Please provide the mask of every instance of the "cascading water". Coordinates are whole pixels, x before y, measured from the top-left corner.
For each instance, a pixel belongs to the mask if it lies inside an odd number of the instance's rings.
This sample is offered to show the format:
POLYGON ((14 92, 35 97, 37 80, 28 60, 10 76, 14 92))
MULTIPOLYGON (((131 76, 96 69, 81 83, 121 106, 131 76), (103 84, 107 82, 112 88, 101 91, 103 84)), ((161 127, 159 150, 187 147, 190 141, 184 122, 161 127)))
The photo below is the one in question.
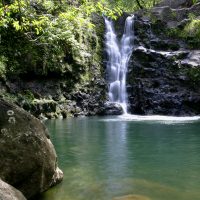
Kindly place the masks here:
POLYGON ((115 102, 120 103, 122 107, 125 114, 127 113, 127 100, 126 81, 126 77, 129 59, 131 55, 133 49, 134 41, 134 32, 133 28, 134 20, 134 15, 132 16, 127 17, 125 24, 124 32, 120 42, 119 40, 118 42, 117 38, 112 21, 111 21, 106 18, 105 17, 106 32, 105 36, 106 40, 106 49, 108 57, 107 68, 108 72, 109 88, 109 101, 111 102, 115 102))

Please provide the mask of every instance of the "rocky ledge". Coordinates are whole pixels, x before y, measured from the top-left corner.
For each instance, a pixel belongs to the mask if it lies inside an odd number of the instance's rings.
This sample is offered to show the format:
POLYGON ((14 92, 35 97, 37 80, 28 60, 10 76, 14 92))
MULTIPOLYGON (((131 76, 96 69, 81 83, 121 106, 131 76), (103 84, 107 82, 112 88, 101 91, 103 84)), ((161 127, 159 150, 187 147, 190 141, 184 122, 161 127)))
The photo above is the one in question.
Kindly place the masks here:
MULTIPOLYGON (((165 0, 162 3, 148 11, 140 11, 135 14, 135 22, 134 26, 135 32, 135 47, 130 59, 127 81, 127 86, 129 106, 129 110, 131 113, 142 114, 159 114, 180 116, 181 115, 185 116, 200 115, 200 49, 196 42, 198 40, 190 35, 187 39, 179 37, 178 33, 183 32, 191 20, 190 16, 193 15, 194 19, 199 19, 198 16, 200 12, 200 3, 192 4, 190 0, 172 1, 165 0), (174 34, 176 30, 178 34, 174 34)), ((126 13, 120 22, 123 23, 126 13)))
POLYGON ((145 114, 154 114, 177 115, 198 115, 200 112, 199 106, 200 104, 200 91, 198 85, 195 81, 193 75, 194 77, 195 70, 198 70, 200 66, 200 61, 196 55, 200 55, 200 51, 175 51, 171 52, 161 51, 157 51, 149 49, 142 47, 137 47, 134 51, 131 61, 132 66, 129 70, 129 85, 128 89, 129 93, 130 109, 132 113, 145 114), (195 57, 197 59, 192 59, 195 57))
MULTIPOLYGON (((25 111, 12 104, 0 99, 0 169, 0 178, 5 182, 11 185, 21 192, 26 198, 30 198, 39 193, 43 192, 61 181, 63 177, 62 171, 58 168, 57 163, 57 158, 55 150, 49 138, 48 132, 44 125, 37 119, 25 111)), ((1 190, 1 198, 6 199, 3 197, 10 194, 2 194, 1 190)), ((9 193, 10 188, 4 191, 9 193)), ((20 198, 19 199, 23 199, 21 194, 19 193, 20 198)), ((1 188, 5 186, 2 182, 1 188)), ((8 198, 7 199, 18 199, 17 198, 8 198)))

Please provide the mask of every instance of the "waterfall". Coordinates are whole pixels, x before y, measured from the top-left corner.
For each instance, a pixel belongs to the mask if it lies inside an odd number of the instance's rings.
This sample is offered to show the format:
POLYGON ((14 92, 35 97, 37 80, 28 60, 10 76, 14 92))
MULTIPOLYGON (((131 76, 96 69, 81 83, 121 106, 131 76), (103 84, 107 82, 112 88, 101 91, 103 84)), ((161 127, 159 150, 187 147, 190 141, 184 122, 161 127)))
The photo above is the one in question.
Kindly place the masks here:
POLYGON ((108 57, 107 68, 108 72, 109 90, 109 101, 111 102, 115 102, 121 104, 122 107, 125 114, 127 113, 127 100, 126 81, 126 77, 128 65, 129 60, 133 49, 134 37, 133 25, 134 23, 134 15, 132 16, 127 17, 125 24, 124 32, 122 37, 120 41, 118 41, 114 28, 113 23, 112 21, 105 18, 106 32, 105 36, 106 42, 106 50, 108 57))

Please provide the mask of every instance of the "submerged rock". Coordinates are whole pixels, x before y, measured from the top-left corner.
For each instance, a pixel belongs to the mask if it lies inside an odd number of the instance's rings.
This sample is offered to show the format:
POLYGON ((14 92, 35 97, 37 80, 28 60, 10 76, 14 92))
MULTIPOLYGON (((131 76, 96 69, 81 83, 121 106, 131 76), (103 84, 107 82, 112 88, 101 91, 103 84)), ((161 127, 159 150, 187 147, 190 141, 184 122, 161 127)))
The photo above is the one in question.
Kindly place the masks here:
POLYGON ((126 196, 116 197, 112 199, 114 200, 149 200, 151 199, 147 197, 142 195, 124 195, 126 196))
POLYGON ((10 185, 6 183, 0 179, 0 199, 3 200, 26 200, 26 199, 22 193, 10 185))
POLYGON ((44 125, 37 119, 25 111, 12 104, 0 99, 0 168, 0 178, 4 181, 8 183, 13 186, 19 190, 28 198, 29 198, 48 189, 49 188, 62 180, 63 176, 62 172, 58 169, 57 162, 57 158, 55 150, 49 138, 48 132, 44 125))

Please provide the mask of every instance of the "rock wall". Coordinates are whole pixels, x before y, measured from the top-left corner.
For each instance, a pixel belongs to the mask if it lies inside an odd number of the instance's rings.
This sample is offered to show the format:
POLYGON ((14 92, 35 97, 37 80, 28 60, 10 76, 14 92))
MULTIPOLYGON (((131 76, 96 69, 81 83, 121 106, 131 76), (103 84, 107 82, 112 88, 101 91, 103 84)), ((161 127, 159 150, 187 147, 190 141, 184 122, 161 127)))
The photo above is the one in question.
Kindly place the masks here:
MULTIPOLYGON (((38 74, 23 74, 19 77, 6 77, 4 81, 0 79, 0 96, 1 96, 12 101, 38 118, 55 118, 62 117, 64 118, 73 116, 88 115, 96 115, 99 111, 99 107, 101 107, 106 100, 107 96, 106 97, 107 90, 106 82, 104 78, 105 74, 102 57, 103 53, 104 27, 104 18, 94 14, 92 18, 94 24, 96 24, 95 30, 90 39, 88 37, 88 44, 83 44, 87 47, 83 53, 85 57, 85 61, 82 60, 81 65, 77 68, 74 60, 65 60, 65 64, 69 65, 70 73, 65 71, 57 73, 50 73, 45 76, 38 74)), ((69 57, 68 52, 67 52, 65 57, 69 57)), ((75 59, 79 61, 79 57, 75 59)))
POLYGON ((200 114, 200 81, 199 77, 200 67, 200 48, 193 46, 186 40, 177 37, 173 37, 170 33, 177 28, 181 31, 190 19, 189 16, 194 13, 197 19, 200 12, 200 2, 190 7, 182 7, 183 5, 187 5, 182 0, 181 9, 178 5, 173 7, 178 9, 173 9, 168 6, 160 7, 156 7, 149 11, 141 11, 135 14, 135 48, 130 59, 127 83, 128 98, 129 104, 129 109, 131 113, 146 114, 183 115, 196 115, 200 114))

